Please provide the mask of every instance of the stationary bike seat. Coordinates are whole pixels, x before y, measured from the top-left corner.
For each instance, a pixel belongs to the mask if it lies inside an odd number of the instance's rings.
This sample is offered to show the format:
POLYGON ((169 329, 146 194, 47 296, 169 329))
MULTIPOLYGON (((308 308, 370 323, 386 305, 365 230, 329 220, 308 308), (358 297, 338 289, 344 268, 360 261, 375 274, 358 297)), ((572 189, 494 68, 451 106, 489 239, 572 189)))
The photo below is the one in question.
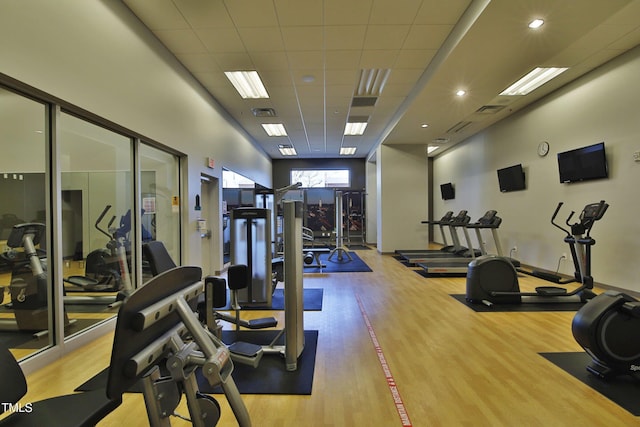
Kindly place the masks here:
POLYGON ((564 288, 552 286, 539 286, 541 287, 536 287, 536 292, 540 295, 563 295, 567 294, 567 290, 564 288))

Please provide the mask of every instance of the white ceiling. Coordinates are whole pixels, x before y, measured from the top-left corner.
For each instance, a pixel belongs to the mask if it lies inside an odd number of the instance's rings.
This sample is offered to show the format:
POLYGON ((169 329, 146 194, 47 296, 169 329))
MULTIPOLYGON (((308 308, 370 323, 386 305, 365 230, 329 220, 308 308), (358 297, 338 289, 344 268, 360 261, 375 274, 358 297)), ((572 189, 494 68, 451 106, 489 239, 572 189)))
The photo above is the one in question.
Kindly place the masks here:
POLYGON ((283 158, 277 149, 278 144, 292 144, 301 158, 337 158, 341 146, 357 146, 355 157, 369 157, 380 143, 399 144, 440 145, 435 155, 640 43, 640 0, 236 0, 122 0, 273 159, 283 158), (562 66, 571 68, 556 79, 524 97, 499 97, 499 93, 536 66, 562 66), (390 69, 390 75, 374 107, 351 107, 360 70, 370 68, 390 69), (271 97, 263 100, 243 100, 222 73, 234 70, 257 70, 271 97), (369 116, 364 136, 342 136, 348 116, 369 116), (260 123, 283 122, 289 137, 267 137, 260 123), (252 108, 274 108, 277 118, 262 118, 252 115, 252 108), (544 18, 545 24, 537 31, 526 26, 534 18, 544 18), (495 106, 490 113, 477 113, 482 106, 495 106), (454 95, 459 88, 468 91, 464 98, 454 95))

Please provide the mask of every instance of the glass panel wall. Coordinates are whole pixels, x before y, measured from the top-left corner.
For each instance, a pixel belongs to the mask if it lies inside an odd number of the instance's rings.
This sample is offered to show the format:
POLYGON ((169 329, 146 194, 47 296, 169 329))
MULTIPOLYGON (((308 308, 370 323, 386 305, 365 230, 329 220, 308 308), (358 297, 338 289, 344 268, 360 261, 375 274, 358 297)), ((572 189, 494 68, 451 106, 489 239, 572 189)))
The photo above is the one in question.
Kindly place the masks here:
MULTIPOLYGON (((140 198, 140 205, 142 209, 142 242, 154 240, 163 242, 175 263, 180 265, 180 245, 179 158, 176 156, 145 144, 141 144, 139 151, 139 162, 141 171, 140 198)), ((143 268, 143 281, 149 278, 149 272, 143 268)))
POLYGON ((114 315, 118 309, 108 307, 125 293, 133 289, 136 276, 133 272, 136 246, 134 221, 138 215, 133 215, 133 196, 134 192, 132 139, 98 126, 66 113, 60 115, 58 148, 61 176, 62 223, 61 238, 63 244, 65 309, 71 321, 65 332, 66 337, 114 315))
POLYGON ((47 146, 47 106, 7 90, 0 88, 0 145, 3 151, 0 160, 0 267, 0 341, 11 349, 17 357, 22 358, 52 344, 51 287, 47 271, 48 204, 47 199, 47 146))

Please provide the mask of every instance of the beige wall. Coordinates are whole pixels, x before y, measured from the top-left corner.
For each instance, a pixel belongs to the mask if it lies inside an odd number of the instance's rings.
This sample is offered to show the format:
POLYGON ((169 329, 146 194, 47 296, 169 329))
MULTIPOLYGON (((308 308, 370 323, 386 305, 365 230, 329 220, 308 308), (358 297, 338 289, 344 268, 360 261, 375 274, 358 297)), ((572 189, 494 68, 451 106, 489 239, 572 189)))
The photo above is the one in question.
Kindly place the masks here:
MULTIPOLYGON (((633 152, 640 150, 640 122, 637 118, 640 107, 640 48, 636 48, 523 111, 501 122, 436 158, 434 165, 434 215, 438 217, 446 210, 468 209, 473 221, 489 209, 496 209, 503 220, 500 232, 504 250, 518 246, 517 258, 526 263, 555 271, 560 255, 569 252, 561 232, 550 225, 549 220, 559 201, 566 203, 559 216, 564 221, 571 209, 579 213, 586 204, 604 199, 611 205, 604 218, 594 227, 592 235, 598 242, 593 249, 593 276, 596 282, 640 292, 640 226, 637 219, 640 208, 637 186, 640 181, 640 163, 634 161, 633 152), (560 184, 556 156, 560 152, 605 141, 610 179, 571 184, 560 184), (496 170, 519 163, 523 165, 526 175, 527 190, 509 193, 499 193, 496 170), (454 182, 456 189, 456 200, 443 202, 439 195, 439 183, 454 182), (550 143, 550 153, 545 157, 537 156, 537 144, 544 139, 550 143)), ((571 260, 562 263, 561 272, 573 273, 571 260)))

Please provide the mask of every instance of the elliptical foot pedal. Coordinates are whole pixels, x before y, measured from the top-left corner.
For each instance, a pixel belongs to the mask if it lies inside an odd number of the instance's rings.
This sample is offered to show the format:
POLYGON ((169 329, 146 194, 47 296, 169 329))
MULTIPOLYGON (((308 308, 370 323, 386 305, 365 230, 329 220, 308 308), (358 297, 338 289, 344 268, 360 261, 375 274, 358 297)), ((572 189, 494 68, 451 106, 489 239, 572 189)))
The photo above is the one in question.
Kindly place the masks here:
POLYGON ((540 295, 550 296, 565 295, 567 294, 567 290, 564 288, 557 287, 551 286, 542 286, 540 287, 536 287, 536 292, 540 295))

